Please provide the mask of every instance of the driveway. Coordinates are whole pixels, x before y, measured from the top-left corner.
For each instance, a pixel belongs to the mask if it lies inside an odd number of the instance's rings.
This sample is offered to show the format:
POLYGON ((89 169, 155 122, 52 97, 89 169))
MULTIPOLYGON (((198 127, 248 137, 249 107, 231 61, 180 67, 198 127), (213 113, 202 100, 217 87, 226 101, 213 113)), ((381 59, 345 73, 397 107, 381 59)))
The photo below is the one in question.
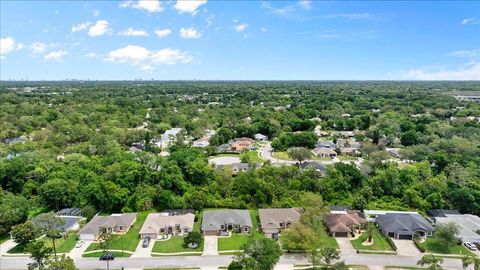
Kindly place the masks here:
POLYGON ((207 235, 208 236, 204 236, 204 248, 202 256, 213 256, 218 255, 218 241, 217 236, 213 236, 207 235))
POLYGON ((356 252, 349 239, 345 237, 335 237, 335 238, 340 249, 342 255, 345 254, 355 254, 356 252))
POLYGON ((13 239, 9 239, 0 245, 0 256, 7 253, 7 251, 16 246, 16 244, 13 239))
POLYGON ((272 155, 273 147, 272 149, 271 144, 269 141, 261 150, 260 154, 262 159, 267 160, 268 160, 272 163, 289 164, 296 164, 296 161, 292 161, 279 159, 273 157, 272 155))
POLYGON ((132 255, 131 257, 143 257, 143 258, 147 257, 151 257, 151 253, 154 245, 155 243, 155 239, 151 240, 148 247, 144 248, 142 245, 143 243, 143 239, 142 239, 137 246, 136 250, 135 251, 132 255))
POLYGON ((222 165, 230 165, 236 163, 240 163, 241 161, 242 160, 238 157, 235 157, 226 156, 222 157, 214 157, 209 159, 209 164, 222 165))
POLYGON ((411 240, 399 240, 391 238, 397 248, 397 251, 398 255, 407 256, 419 256, 422 254, 421 253, 415 245, 413 241, 411 240))
POLYGON ((82 255, 89 246, 94 241, 85 241, 85 243, 79 248, 74 247, 70 252, 70 253, 67 255, 73 259, 74 258, 81 258, 82 256, 82 255))

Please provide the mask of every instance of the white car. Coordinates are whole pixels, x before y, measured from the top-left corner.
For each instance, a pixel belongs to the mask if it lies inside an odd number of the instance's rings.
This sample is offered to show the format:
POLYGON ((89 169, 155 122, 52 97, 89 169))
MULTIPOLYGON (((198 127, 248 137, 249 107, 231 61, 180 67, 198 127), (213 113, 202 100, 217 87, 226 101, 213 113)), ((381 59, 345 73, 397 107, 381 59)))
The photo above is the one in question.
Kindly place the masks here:
POLYGON ((469 249, 473 251, 479 250, 477 248, 473 243, 469 242, 464 242, 464 245, 469 249))
POLYGON ((76 248, 80 248, 85 242, 84 240, 81 240, 77 242, 75 246, 76 248))

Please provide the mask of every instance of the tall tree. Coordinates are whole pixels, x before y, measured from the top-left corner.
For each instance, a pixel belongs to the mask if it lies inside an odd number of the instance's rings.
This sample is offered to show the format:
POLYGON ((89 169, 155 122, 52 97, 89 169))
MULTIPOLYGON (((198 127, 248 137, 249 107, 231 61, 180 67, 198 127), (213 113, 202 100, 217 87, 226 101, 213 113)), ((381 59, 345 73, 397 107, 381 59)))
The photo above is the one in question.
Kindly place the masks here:
POLYGON ((457 240, 457 236, 459 232, 459 227, 456 223, 452 222, 447 223, 438 225, 435 232, 435 236, 447 247, 450 247, 456 244, 457 240))
POLYGON ((480 270, 480 257, 472 256, 467 256, 462 259, 462 261, 463 267, 466 268, 470 265, 473 265, 473 269, 476 270, 480 270))
POLYGON ((234 262, 242 265, 244 269, 253 270, 269 270, 273 269, 275 265, 279 260, 281 253, 280 247, 277 243, 270 239, 263 238, 258 240, 252 240, 246 244, 243 248, 243 252, 236 255, 234 259, 234 262))
POLYGON ((417 265, 423 266, 428 265, 427 269, 432 270, 442 270, 441 264, 443 263, 443 258, 434 256, 435 255, 428 254, 426 255, 424 255, 417 263, 417 265))
POLYGON ((21 245, 26 245, 31 242, 33 242, 38 236, 39 238, 39 231, 36 226, 32 221, 27 221, 23 223, 13 226, 11 232, 12 239, 18 244, 21 245))
POLYGON ((38 215, 36 219, 40 229, 52 242, 53 250, 55 261, 57 257, 55 240, 62 237, 62 233, 64 233, 62 226, 66 223, 62 218, 56 216, 51 212, 49 213, 43 213, 38 215))
POLYGON ((46 246, 44 242, 42 241, 36 241, 29 244, 28 243, 26 250, 32 255, 30 256, 34 261, 39 270, 44 268, 44 261, 49 257, 52 252, 52 248, 46 246))
POLYGON ((44 270, 78 270, 74 262, 70 257, 63 255, 62 255, 59 260, 53 260, 55 261, 48 260, 45 262, 46 268, 45 266, 44 270))
POLYGON ((287 151, 288 156, 295 160, 299 161, 300 163, 311 158, 312 154, 310 150, 303 147, 291 147, 293 148, 289 148, 287 151))

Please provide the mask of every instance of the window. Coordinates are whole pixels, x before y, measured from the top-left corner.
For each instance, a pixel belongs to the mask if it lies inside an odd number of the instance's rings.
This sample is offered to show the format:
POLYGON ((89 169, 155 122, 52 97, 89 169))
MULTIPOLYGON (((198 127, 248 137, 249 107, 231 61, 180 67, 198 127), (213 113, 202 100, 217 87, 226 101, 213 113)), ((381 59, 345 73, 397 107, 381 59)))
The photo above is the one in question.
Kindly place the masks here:
POLYGON ((282 227, 285 225, 282 223, 280 223, 279 226, 282 227))
POLYGON ((123 231, 123 226, 119 226, 119 230, 122 231, 123 231))
POLYGON ((184 230, 184 233, 188 233, 189 231, 186 227, 184 230))
POLYGON ((244 232, 248 232, 249 230, 249 228, 248 227, 244 227, 244 232))
POLYGON ((222 230, 226 228, 224 227, 226 226, 222 225, 220 226, 222 230))
POLYGON ((239 229, 239 225, 237 224, 233 227, 235 227, 235 229, 239 229))

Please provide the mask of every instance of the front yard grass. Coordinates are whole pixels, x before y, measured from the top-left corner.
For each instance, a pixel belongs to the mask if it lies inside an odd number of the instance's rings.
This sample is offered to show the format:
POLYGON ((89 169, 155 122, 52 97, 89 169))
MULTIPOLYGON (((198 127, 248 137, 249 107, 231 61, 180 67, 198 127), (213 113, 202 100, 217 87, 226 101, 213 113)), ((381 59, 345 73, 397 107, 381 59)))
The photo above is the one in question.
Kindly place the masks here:
MULTIPOLYGON (((76 243, 77 239, 77 237, 76 232, 71 232, 67 234, 66 238, 60 238, 55 240, 56 252, 59 253, 67 253, 71 251, 74 247, 76 243)), ((7 253, 13 254, 17 254, 26 253, 25 248, 27 247, 24 245, 16 245, 16 246, 7 251, 7 253)), ((47 247, 53 247, 51 239, 46 237, 44 237, 36 241, 43 241, 47 247)))
POLYGON ((6 233, 0 234, 0 244, 1 244, 6 241, 10 239, 10 237, 9 233, 5 232, 6 233))
POLYGON ((168 253, 189 252, 202 252, 203 250, 203 240, 202 243, 197 248, 193 249, 186 247, 183 246, 184 242, 184 237, 180 236, 174 236, 169 239, 170 240, 164 241, 155 241, 153 247, 152 252, 163 253, 168 253))
POLYGON ((278 151, 280 152, 272 152, 272 157, 278 159, 291 161, 295 161, 293 159, 288 156, 287 152, 283 151, 278 151))
MULTIPOLYGON (((124 250, 131 251, 135 251, 136 248, 140 240, 139 232, 146 218, 150 212, 144 211, 146 212, 138 212, 137 215, 136 221, 126 234, 121 235, 119 234, 114 234, 111 242, 109 248, 111 250, 122 250, 122 246, 124 250)), ((88 251, 99 250, 99 243, 93 243, 85 250, 88 251)))
POLYGON ((259 219, 258 210, 250 210, 250 215, 252 222, 252 234, 246 234, 232 233, 230 237, 218 237, 218 251, 236 250, 240 250, 244 244, 248 243, 250 240, 259 239, 263 238, 264 236, 261 232, 257 231, 259 219))
POLYGON ((347 161, 352 160, 352 161, 356 160, 356 157, 351 156, 347 155, 338 155, 337 158, 343 161, 347 161))
POLYGON ((257 151, 252 151, 254 150, 246 152, 242 154, 241 155, 241 156, 245 156, 244 155, 248 157, 250 161, 257 163, 262 163, 266 161, 261 158, 260 158, 257 151))
POLYGON ((312 155, 311 159, 310 157, 311 160, 322 161, 330 161, 333 159, 329 157, 320 157, 312 155))
POLYGON ((462 245, 458 245, 456 244, 449 247, 445 245, 438 239, 434 237, 429 237, 431 238, 427 238, 424 242, 418 244, 424 248, 426 253, 446 254, 467 255, 472 255, 474 254, 467 249, 467 248, 462 245))
POLYGON ((352 240, 351 242, 354 248, 358 250, 377 250, 392 251, 392 248, 385 237, 376 230, 375 230, 372 236, 373 241, 372 245, 365 246, 361 244, 366 241, 368 237, 368 233, 364 232, 360 235, 358 239, 352 240))

